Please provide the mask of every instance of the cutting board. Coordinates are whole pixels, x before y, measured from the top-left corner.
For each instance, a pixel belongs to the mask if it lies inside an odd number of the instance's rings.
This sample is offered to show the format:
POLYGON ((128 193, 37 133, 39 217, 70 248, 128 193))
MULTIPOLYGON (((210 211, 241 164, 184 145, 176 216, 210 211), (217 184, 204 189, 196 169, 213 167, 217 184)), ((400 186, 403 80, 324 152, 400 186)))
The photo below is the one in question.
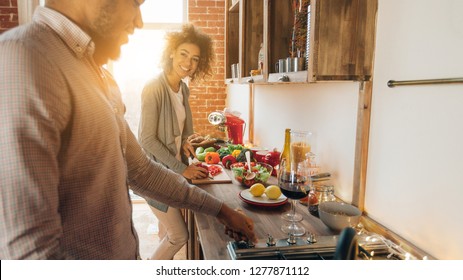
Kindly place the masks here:
POLYGON ((222 169, 222 172, 218 174, 212 178, 196 179, 191 180, 192 184, 198 185, 205 184, 214 184, 227 183, 231 183, 232 181, 225 170, 223 166, 219 165, 222 169))

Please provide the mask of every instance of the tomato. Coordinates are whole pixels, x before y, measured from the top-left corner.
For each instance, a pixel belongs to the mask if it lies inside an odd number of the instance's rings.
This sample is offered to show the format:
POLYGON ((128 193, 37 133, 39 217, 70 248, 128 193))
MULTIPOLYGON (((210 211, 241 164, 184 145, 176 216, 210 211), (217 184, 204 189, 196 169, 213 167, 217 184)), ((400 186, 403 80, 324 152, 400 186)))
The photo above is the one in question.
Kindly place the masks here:
POLYGON ((232 165, 236 168, 239 168, 244 167, 245 164, 242 162, 237 162, 232 165))
POLYGON ((209 167, 208 165, 208 170, 210 175, 213 176, 214 176, 222 172, 222 168, 220 166, 216 165, 210 165, 209 167))

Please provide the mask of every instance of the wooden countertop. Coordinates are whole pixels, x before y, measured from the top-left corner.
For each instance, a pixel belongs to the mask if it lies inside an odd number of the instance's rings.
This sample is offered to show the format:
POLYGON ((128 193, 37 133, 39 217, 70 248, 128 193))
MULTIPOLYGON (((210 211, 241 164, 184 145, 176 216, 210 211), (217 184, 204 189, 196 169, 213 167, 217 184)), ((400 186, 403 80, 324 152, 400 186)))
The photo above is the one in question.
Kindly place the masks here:
MULTIPOLYGON (((269 233, 276 239, 280 239, 288 237, 279 229, 284 222, 280 216, 285 212, 290 211, 290 206, 289 202, 284 205, 275 208, 254 206, 243 201, 239 198, 239 194, 244 188, 233 179, 232 183, 203 185, 198 186, 211 194, 223 200, 232 208, 240 208, 255 221, 255 231, 259 239, 265 239, 269 233)), ((195 213, 194 217, 198 238, 201 246, 204 260, 226 260, 230 259, 226 245, 233 240, 224 234, 224 226, 218 222, 216 218, 207 215, 195 213)), ((307 206, 298 203, 296 211, 303 215, 302 225, 306 228, 306 231, 311 232, 317 235, 334 235, 340 233, 331 230, 318 218, 311 215, 308 211, 307 206)), ((277 181, 275 177, 271 177, 267 183, 276 185, 277 181)), ((230 170, 226 170, 230 178, 234 178, 230 170)), ((190 228, 190 233, 195 229, 190 228)), ((303 237, 307 238, 307 234, 303 237)))

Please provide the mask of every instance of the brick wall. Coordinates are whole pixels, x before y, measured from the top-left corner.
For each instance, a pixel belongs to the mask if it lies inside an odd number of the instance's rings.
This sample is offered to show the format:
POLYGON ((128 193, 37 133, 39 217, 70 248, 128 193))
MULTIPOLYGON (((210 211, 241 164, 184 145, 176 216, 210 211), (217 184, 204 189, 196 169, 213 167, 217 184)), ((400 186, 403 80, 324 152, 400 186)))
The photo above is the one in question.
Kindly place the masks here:
POLYGON ((204 81, 190 83, 190 88, 191 94, 190 99, 190 103, 192 111, 195 131, 204 135, 208 134, 214 137, 224 138, 224 133, 219 131, 207 121, 208 114, 216 110, 222 110, 225 108, 226 92, 226 86, 224 82, 224 71, 225 21, 225 0, 188 0, 188 18, 189 22, 201 28, 203 31, 211 36, 214 42, 214 47, 216 54, 216 59, 214 67, 214 76, 204 81))
POLYGON ((0 34, 7 30, 12 28, 18 26, 18 13, 17 0, 0 0, 0 34))

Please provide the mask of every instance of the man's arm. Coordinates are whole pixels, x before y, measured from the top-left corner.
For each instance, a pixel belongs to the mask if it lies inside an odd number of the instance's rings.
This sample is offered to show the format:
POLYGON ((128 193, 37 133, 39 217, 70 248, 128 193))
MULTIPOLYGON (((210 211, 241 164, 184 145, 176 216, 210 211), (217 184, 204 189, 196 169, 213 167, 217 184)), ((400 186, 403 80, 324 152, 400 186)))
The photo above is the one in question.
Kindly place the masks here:
POLYGON ((25 48, 22 43, 10 42, 0 42, 0 126, 1 130, 0 147, 0 259, 53 259, 68 258, 60 248, 60 240, 62 229, 59 208, 59 169, 57 157, 60 146, 60 127, 64 124, 59 122, 67 117, 63 115, 59 115, 55 108, 60 108, 63 112, 68 100, 59 95, 58 90, 66 87, 60 81, 60 76, 39 52, 25 48))
POLYGON ((186 208, 198 212, 210 215, 217 217, 220 222, 226 226, 226 233, 233 236, 236 239, 250 239, 254 241, 256 238, 253 229, 253 224, 252 220, 241 212, 233 210, 220 200, 201 189, 188 183, 184 177, 151 160, 144 154, 132 133, 128 132, 128 140, 127 155, 130 183, 132 188, 138 193, 144 196, 155 199, 168 205, 178 208, 186 208))

